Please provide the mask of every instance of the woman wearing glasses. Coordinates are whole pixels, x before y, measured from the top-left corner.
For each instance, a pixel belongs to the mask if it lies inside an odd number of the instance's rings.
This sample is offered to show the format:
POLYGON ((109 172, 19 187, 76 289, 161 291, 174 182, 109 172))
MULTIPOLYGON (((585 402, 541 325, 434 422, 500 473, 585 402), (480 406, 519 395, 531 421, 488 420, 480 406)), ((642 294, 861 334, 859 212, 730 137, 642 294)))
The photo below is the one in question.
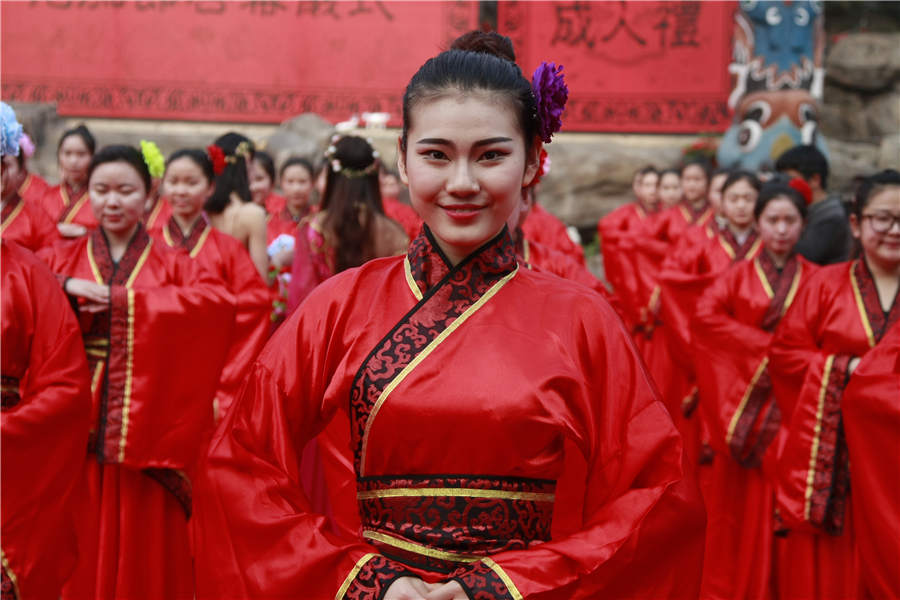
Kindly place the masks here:
MULTIPOLYGON (((848 443, 845 439, 843 420, 844 388, 853 383, 856 366, 900 319, 900 303, 897 299, 900 286, 900 173, 887 169, 865 180, 858 190, 849 224, 861 248, 858 259, 822 268, 800 293, 778 328, 771 352, 771 369, 774 391, 789 432, 779 460, 776 489, 779 514, 791 531, 786 541, 789 554, 793 557, 791 574, 779 578, 781 597, 861 597, 869 583, 859 574, 855 531, 862 525, 850 519, 850 475, 848 443)), ((885 452, 880 460, 896 460, 896 453, 885 452)), ((882 536, 890 533, 877 529, 882 536)))

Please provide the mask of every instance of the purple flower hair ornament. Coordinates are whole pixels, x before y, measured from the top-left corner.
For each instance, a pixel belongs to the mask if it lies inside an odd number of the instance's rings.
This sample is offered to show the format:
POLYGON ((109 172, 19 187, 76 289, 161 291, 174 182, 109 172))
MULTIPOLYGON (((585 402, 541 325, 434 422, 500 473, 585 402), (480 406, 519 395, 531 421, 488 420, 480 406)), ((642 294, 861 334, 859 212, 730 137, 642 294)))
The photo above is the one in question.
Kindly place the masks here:
POLYGON ((568 98, 568 90, 563 77, 563 65, 557 65, 551 62, 542 62, 535 71, 532 78, 532 88, 536 103, 537 115, 539 122, 539 132, 543 142, 549 143, 553 134, 560 130, 562 126, 561 116, 568 98))

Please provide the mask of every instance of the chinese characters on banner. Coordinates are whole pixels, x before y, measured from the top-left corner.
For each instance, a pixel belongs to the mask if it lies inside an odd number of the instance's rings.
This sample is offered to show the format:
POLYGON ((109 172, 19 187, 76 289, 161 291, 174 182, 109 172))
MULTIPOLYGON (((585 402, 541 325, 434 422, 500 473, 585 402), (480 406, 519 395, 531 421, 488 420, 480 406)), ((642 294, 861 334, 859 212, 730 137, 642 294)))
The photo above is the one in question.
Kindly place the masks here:
POLYGON ((498 30, 513 39, 519 64, 529 76, 543 59, 564 65, 570 96, 564 121, 564 131, 587 131, 671 133, 726 130, 730 120, 727 99, 732 86, 728 69, 732 48, 732 15, 738 3, 682 1, 639 2, 619 0, 607 2, 568 1, 546 2, 499 2, 498 7, 498 30))
POLYGON ((0 46, 3 100, 26 102, 55 102, 61 115, 276 123, 304 112, 314 112, 335 123, 365 111, 391 113, 390 125, 399 125, 402 95, 410 76, 425 60, 447 47, 455 37, 477 26, 478 2, 389 2, 380 0, 243 1, 164 1, 106 2, 87 1, 2 3, 0 46))

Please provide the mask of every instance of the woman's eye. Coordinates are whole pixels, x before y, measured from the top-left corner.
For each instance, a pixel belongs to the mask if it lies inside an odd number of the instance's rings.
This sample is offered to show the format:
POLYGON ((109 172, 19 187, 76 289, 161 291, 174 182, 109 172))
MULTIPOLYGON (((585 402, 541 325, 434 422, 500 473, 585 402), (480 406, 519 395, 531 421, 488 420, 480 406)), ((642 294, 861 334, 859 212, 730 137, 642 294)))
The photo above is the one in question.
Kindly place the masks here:
POLYGON ((439 150, 428 150, 423 152, 423 156, 428 159, 435 160, 443 160, 447 158, 445 154, 439 150))
POLYGON ((504 157, 506 153, 496 150, 490 150, 483 153, 482 158, 484 160, 491 161, 498 160, 504 157))

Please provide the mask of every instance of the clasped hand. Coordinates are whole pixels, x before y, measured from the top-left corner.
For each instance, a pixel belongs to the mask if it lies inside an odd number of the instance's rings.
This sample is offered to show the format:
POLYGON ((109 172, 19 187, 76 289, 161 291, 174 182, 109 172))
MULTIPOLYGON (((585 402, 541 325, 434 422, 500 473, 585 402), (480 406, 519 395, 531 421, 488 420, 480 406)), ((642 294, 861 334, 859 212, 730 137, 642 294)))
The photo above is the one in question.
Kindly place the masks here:
POLYGON ((388 588, 382 600, 468 600, 468 596, 457 581, 429 584, 416 577, 401 577, 394 581, 388 588))
POLYGON ((79 298, 79 310, 91 313, 101 312, 109 309, 110 295, 110 290, 109 286, 99 284, 90 280, 74 278, 69 278, 65 284, 65 290, 68 294, 79 298))

